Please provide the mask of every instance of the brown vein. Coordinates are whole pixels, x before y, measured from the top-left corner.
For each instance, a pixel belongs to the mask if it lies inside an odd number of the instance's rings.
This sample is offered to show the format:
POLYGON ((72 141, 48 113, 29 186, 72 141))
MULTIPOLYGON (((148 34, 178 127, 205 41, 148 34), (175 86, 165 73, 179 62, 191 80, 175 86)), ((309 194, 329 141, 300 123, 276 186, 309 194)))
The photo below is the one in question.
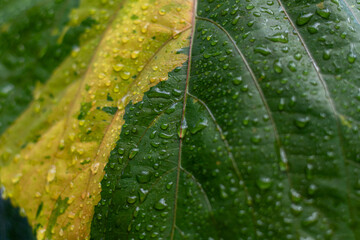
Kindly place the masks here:
POLYGON ((187 96, 186 94, 188 90, 189 80, 190 80, 191 62, 192 58, 191 57, 195 31, 195 22, 197 7, 197 0, 193 0, 193 8, 192 27, 192 31, 189 49, 188 65, 187 72, 184 94, 184 98, 182 114, 180 129, 179 153, 178 158, 177 174, 176 181, 175 197, 173 215, 173 221, 171 229, 171 234, 170 239, 173 240, 174 238, 176 222, 177 204, 178 192, 179 188, 179 184, 181 165, 181 154, 182 150, 183 132, 183 124, 185 117, 186 104, 187 96))

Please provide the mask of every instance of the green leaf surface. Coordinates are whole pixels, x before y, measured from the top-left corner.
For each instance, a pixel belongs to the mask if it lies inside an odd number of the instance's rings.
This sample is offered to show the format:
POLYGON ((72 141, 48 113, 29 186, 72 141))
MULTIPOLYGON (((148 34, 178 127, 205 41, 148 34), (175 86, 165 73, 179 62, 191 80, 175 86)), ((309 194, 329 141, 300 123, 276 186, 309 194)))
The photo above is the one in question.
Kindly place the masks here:
MULTIPOLYGON (((239 0, 139 0, 88 2, 81 4, 67 26, 80 26, 90 20, 88 30, 83 33, 78 48, 55 70, 45 67, 52 75, 28 109, 0 138, 0 179, 6 194, 27 213, 38 239, 219 239, 360 240, 360 41, 360 2, 355 0, 280 0, 261 1, 239 0), (100 6, 107 10, 92 17, 100 6), (63 85, 63 71, 70 79, 63 85), (49 92, 53 94, 55 100, 49 101, 49 92)), ((0 19, 11 19, 8 10, 16 5, 7 1, 0 19)))
POLYGON ((359 239, 359 171, 359 139, 358 135, 359 103, 359 62, 357 58, 359 47, 359 33, 358 14, 347 2, 289 1, 198 1, 196 23, 189 58, 189 71, 186 64, 179 72, 170 72, 168 81, 152 88, 139 103, 127 107, 123 129, 116 146, 111 153, 102 184, 101 200, 96 208, 92 228, 93 239, 311 239, 359 239))

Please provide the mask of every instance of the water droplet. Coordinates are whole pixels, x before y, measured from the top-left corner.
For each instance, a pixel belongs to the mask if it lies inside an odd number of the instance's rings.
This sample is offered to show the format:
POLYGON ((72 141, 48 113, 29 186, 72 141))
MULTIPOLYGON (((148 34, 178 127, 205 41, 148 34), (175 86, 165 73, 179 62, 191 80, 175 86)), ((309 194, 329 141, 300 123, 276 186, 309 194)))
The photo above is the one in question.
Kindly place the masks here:
POLYGON ((131 58, 133 59, 136 59, 139 55, 140 51, 135 50, 135 52, 134 50, 131 54, 131 58))
POLYGON ((282 148, 284 147, 280 147, 280 170, 282 171, 286 171, 288 168, 288 162, 286 154, 284 149, 282 148))
POLYGON ((140 183, 146 183, 150 181, 151 177, 151 173, 149 171, 145 170, 142 170, 144 171, 140 171, 142 172, 136 176, 137 181, 140 183))
POLYGON ((150 191, 142 188, 140 188, 138 193, 139 193, 140 202, 143 202, 146 198, 147 194, 148 195, 149 192, 150 191))
POLYGON ((281 62, 278 60, 277 59, 274 63, 273 68, 274 66, 274 71, 278 73, 281 73, 283 71, 281 62))
POLYGON ((295 202, 299 202, 301 200, 301 196, 295 189, 291 189, 290 192, 290 196, 292 201, 295 202))
POLYGON ((19 173, 15 175, 11 180, 13 184, 14 184, 18 183, 22 176, 22 173, 19 173))
POLYGON ((166 12, 164 9, 160 9, 159 12, 160 15, 163 16, 167 13, 166 12))
POLYGON ((167 123, 163 123, 165 124, 161 124, 160 128, 161 126, 161 129, 166 130, 168 128, 169 124, 167 123))
POLYGON ((303 209, 302 206, 294 204, 291 204, 291 212, 295 215, 297 216, 298 215, 301 213, 302 213, 303 209))
POLYGON ((240 85, 242 82, 243 81, 241 76, 239 76, 234 79, 232 81, 234 85, 240 85))
POLYGON ((331 50, 328 49, 324 51, 323 55, 323 59, 325 60, 329 60, 331 56, 331 50))
POLYGON ((307 117, 300 117, 295 120, 295 125, 299 128, 301 129, 306 127, 310 121, 310 118, 306 116, 307 117))
POLYGON ((287 43, 288 43, 288 33, 286 32, 284 33, 280 32, 278 33, 277 33, 271 36, 265 37, 269 40, 274 42, 287 43))
POLYGON ((139 149, 137 148, 133 148, 132 150, 131 148, 129 155, 129 159, 133 159, 137 154, 139 151, 139 149))
POLYGON ((272 184, 272 182, 271 178, 266 177, 262 177, 256 181, 257 186, 262 190, 265 190, 270 188, 272 184))
POLYGON ((155 88, 153 89, 148 93, 148 97, 151 98, 163 98, 170 99, 171 97, 171 93, 160 89, 159 88, 155 88))
POLYGON ((316 212, 314 212, 301 223, 306 226, 307 226, 315 224, 318 220, 318 213, 316 212))
POLYGON ((120 63, 113 65, 113 70, 117 72, 121 71, 124 67, 124 65, 120 63))
POLYGON ((47 180, 48 182, 52 182, 55 178, 56 174, 56 166, 54 165, 52 165, 48 171, 47 176, 47 180))
POLYGON ((159 132, 159 137, 165 139, 169 139, 173 137, 173 134, 168 134, 161 132, 160 134, 159 132))
POLYGON ((164 210, 167 206, 167 204, 164 198, 161 198, 159 201, 154 204, 154 208, 157 210, 161 210, 160 211, 164 210))
POLYGON ((209 53, 204 53, 203 55, 205 59, 207 59, 211 57, 213 55, 209 53))
POLYGON ((183 138, 185 135, 188 127, 187 122, 185 117, 182 122, 180 128, 179 126, 178 134, 179 138, 183 138))
POLYGON ((251 137, 251 141, 256 144, 261 142, 262 139, 260 135, 256 135, 251 137))
POLYGON ((195 134, 208 126, 208 121, 207 119, 203 119, 197 123, 193 128, 191 128, 190 132, 193 134, 195 134))
POLYGON ((357 57, 355 53, 352 51, 347 55, 347 59, 349 63, 353 64, 355 61, 357 57))
POLYGON ((10 84, 5 84, 4 86, 0 87, 0 96, 4 96, 4 97, 8 96, 10 92, 14 89, 14 85, 10 84))
POLYGON ((285 103, 285 99, 284 98, 280 98, 280 102, 279 103, 278 108, 280 111, 284 110, 285 103))
POLYGON ((302 54, 298 52, 298 53, 295 54, 294 57, 297 61, 301 60, 302 56, 302 54))
POLYGON ((115 93, 118 93, 120 90, 120 88, 118 84, 116 84, 113 89, 114 94, 115 93))
POLYGON ((130 196, 127 198, 127 202, 130 204, 134 204, 136 202, 137 198, 136 196, 130 196))
POLYGON ((126 71, 122 71, 120 74, 120 77, 124 80, 128 80, 130 77, 131 73, 126 71))
POLYGON ((295 62, 291 61, 290 60, 287 66, 288 67, 290 71, 295 72, 296 72, 297 69, 296 66, 295 62))
POLYGON ((313 15, 313 13, 305 13, 301 14, 298 18, 297 17, 296 24, 300 26, 307 24, 309 22, 313 15))
POLYGON ((323 18, 328 19, 329 19, 331 13, 329 9, 328 8, 324 8, 322 9, 318 8, 316 11, 317 14, 323 18))
POLYGON ((269 56, 267 55, 271 54, 271 50, 269 48, 262 46, 258 46, 254 48, 254 52, 257 53, 259 53, 263 55, 264 56, 269 56))
POLYGON ((251 3, 247 5, 246 8, 248 10, 250 10, 256 7, 251 3))
POLYGON ((169 182, 168 184, 167 182, 166 189, 169 190, 172 188, 173 184, 173 182, 169 182))
POLYGON ((119 154, 122 155, 123 155, 125 151, 124 148, 119 148, 118 151, 119 154))
POLYGON ((101 163, 95 163, 91 165, 91 170, 92 174, 96 174, 98 171, 100 164, 101 163))

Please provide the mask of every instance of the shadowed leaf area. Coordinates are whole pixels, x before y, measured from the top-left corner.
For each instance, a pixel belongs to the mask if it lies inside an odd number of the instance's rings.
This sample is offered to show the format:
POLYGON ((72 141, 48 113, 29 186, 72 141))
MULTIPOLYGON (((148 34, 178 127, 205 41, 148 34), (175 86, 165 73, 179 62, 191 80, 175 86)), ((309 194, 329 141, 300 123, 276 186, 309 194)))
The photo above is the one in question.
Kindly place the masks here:
POLYGON ((96 22, 81 36, 78 48, 53 73, 32 104, 0 138, 1 169, 0 174, 5 196, 24 209, 38 239, 153 239, 324 240, 360 240, 360 104, 360 3, 355 0, 283 0, 261 1, 229 0, 140 0, 91 2, 87 0, 71 15, 79 23, 91 16, 96 22), (54 100, 43 102, 36 100, 53 93, 54 100), (67 85, 57 88, 68 77, 67 85), (105 10, 93 13, 101 5, 105 10), (29 123, 27 128, 20 124, 29 123))

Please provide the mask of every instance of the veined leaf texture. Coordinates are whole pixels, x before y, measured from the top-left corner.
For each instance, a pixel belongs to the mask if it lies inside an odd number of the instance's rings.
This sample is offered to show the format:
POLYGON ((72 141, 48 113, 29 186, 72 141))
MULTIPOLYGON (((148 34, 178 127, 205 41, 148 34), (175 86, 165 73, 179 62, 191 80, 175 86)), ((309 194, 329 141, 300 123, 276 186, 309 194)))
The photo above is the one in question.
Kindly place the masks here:
POLYGON ((65 0, 53 1, 5 0, 0 3, 0 70, 0 181, 4 198, 8 198, 28 220, 37 239, 244 239, 360 240, 360 58, 360 1, 352 0, 88 0, 79 1, 65 0))

